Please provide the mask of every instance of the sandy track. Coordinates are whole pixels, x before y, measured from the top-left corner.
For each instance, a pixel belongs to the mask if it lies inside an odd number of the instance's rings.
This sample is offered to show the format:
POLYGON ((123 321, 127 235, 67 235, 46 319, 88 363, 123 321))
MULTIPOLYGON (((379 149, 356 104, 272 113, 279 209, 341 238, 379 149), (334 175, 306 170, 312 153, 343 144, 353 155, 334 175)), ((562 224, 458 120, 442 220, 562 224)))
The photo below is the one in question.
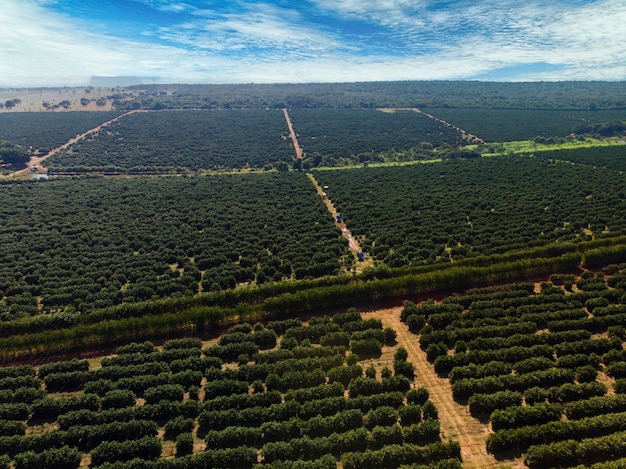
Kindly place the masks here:
POLYGON ((424 352, 420 349, 418 336, 410 332, 405 324, 400 321, 401 306, 362 314, 365 319, 374 318, 380 319, 385 327, 392 327, 397 333, 397 342, 408 351, 408 361, 412 362, 415 366, 417 385, 426 387, 430 394, 430 398, 438 409, 443 439, 458 441, 461 447, 461 452, 464 468, 471 469, 488 469, 500 467, 525 468, 521 460, 496 461, 494 457, 486 451, 486 439, 490 431, 488 426, 479 422, 470 415, 466 407, 455 402, 452 396, 451 386, 448 379, 441 378, 435 373, 434 368, 427 360, 424 352))
MULTIPOLYGON (((311 173, 307 173, 307 175, 315 187, 318 194, 324 200, 325 204, 337 226, 338 226, 341 231, 343 236, 347 239, 350 250, 353 252, 355 259, 358 259, 357 254, 362 251, 358 242, 352 235, 345 222, 338 222, 337 217, 338 213, 331 201, 331 200, 326 197, 322 187, 319 184, 315 178, 311 173)), ((371 258, 366 258, 362 261, 358 261, 358 267, 357 271, 360 271, 364 268, 371 266, 373 263, 371 258)))
POLYGON ((303 151, 298 142, 297 137, 294 130, 287 108, 283 108, 283 112, 290 132, 290 137, 293 143, 295 150, 296 154, 296 158, 302 160, 303 158, 303 151))

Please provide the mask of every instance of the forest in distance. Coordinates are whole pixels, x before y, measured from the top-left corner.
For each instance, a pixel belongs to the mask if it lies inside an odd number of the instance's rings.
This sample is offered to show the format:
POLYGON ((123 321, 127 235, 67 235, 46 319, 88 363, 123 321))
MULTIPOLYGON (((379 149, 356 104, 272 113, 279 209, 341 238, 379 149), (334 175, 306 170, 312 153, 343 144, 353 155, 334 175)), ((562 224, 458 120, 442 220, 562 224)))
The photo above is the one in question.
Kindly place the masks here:
POLYGON ((292 85, 157 85, 45 91, 1 90, 13 104, 0 110, 0 469, 80 468, 123 469, 265 468, 282 469, 414 469, 509 468, 618 469, 626 465, 626 82, 493 83, 475 82, 383 82, 292 85), (23 112, 42 105, 46 112, 23 112))

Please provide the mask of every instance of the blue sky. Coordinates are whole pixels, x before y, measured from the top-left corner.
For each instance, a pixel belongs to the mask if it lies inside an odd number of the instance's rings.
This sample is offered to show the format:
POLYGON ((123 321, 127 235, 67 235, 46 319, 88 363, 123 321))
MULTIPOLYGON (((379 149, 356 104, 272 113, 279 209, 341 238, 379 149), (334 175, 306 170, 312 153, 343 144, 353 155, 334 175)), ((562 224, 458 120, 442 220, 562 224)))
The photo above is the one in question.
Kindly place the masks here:
POLYGON ((216 83, 339 82, 393 80, 495 80, 499 81, 626 80, 626 0, 617 0, 323 0, 0 0, 0 86, 63 85, 86 84, 91 76, 130 76, 153 77, 163 82, 216 83))

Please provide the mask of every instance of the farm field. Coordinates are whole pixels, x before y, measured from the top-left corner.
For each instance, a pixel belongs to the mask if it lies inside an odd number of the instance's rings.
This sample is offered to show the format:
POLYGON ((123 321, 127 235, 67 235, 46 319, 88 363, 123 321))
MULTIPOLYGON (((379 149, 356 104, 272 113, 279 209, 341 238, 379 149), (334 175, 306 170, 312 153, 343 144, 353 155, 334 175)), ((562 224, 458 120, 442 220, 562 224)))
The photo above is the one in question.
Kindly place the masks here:
POLYGON ((268 165, 288 164, 290 168, 296 153, 288 137, 289 132, 282 110, 256 110, 250 109, 222 111, 176 111, 141 113, 129 115, 109 126, 92 138, 80 141, 67 150, 51 158, 46 162, 52 171, 68 171, 72 172, 91 171, 162 171, 249 168, 260 169, 268 165))
POLYGON ((233 467, 242 468, 281 467, 335 468, 339 459, 345 469, 368 467, 389 469, 411 464, 443 469, 461 468, 459 443, 441 436, 438 412, 416 374, 405 349, 396 343, 394 329, 384 328, 378 319, 363 319, 358 311, 351 310, 331 317, 311 317, 305 324, 297 319, 270 321, 266 326, 243 323, 232 327, 216 341, 208 343, 194 338, 168 340, 158 349, 152 342, 134 343, 118 347, 115 355, 88 361, 77 359, 47 363, 36 368, 28 364, 0 369, 1 455, 3 464, 13 460, 17 467, 44 467, 54 462, 57 467, 128 467, 131 463, 146 468, 233 467))
POLYGON ((521 457, 529 468, 576 467, 614 467, 609 462, 626 457, 625 430, 626 356, 624 352, 625 294, 625 264, 609 266, 601 272, 583 272, 581 276, 557 273, 539 285, 522 284, 476 289, 447 297, 438 303, 430 301, 417 305, 407 302, 401 314, 411 331, 419 335, 420 346, 438 374, 449 381, 454 399, 461 404, 478 420, 491 425, 492 431, 486 438, 486 449, 498 459, 521 457), (609 461, 608 465, 592 465, 609 461))
POLYGON ((305 322, 295 318, 234 325, 216 339, 184 338, 167 340, 161 347, 149 342, 120 345, 113 355, 88 359, 59 360, 37 366, 19 365, 0 369, 0 410, 3 416, 0 449, 5 461, 63 461, 64 467, 119 467, 144 460, 141 467, 200 467, 205 464, 234 467, 296 467, 335 468, 339 460, 344 468, 394 468, 409 464, 429 468, 576 467, 612 468, 611 462, 626 457, 624 442, 626 398, 625 314, 626 264, 612 265, 594 273, 556 274, 540 284, 522 283, 476 289, 417 304, 406 300, 403 307, 363 314, 354 309, 331 316, 313 316, 305 322))
POLYGON ((626 110, 583 111, 579 110, 520 109, 483 109, 461 108, 421 108, 421 110, 480 137, 488 142, 501 142, 533 139, 540 136, 547 137, 566 137, 577 129, 589 124, 626 119, 626 110))
POLYGON ((444 260, 450 262, 464 257, 506 252, 554 242, 573 241, 624 234, 626 227, 625 218, 624 175, 617 171, 589 166, 574 166, 526 156, 512 156, 443 162, 434 164, 393 167, 371 167, 354 170, 314 171, 319 184, 327 186, 326 192, 360 244, 374 259, 392 268, 444 260))
POLYGON ((0 468, 85 467, 151 469, 202 467, 467 469, 576 468, 612 469, 626 465, 626 206, 625 83, 388 83, 287 85, 165 85, 73 90, 3 90, 0 110, 0 468), (13 174, 29 155, 11 144, 58 151, 43 162, 44 179, 31 180, 30 168, 13 174), (296 150, 286 119, 289 115, 303 153, 296 150), (97 132, 81 134, 131 110, 97 132), (51 112, 29 112, 38 102, 51 112), (468 133, 487 140, 469 142, 468 133))
POLYGON ((578 164, 604 168, 617 171, 626 171, 626 145, 617 145, 619 146, 582 148, 581 149, 565 151, 561 150, 537 152, 536 157, 543 159, 561 161, 565 161, 578 164))
POLYGON ((461 142, 461 133, 425 116, 409 110, 390 113, 365 109, 290 109, 290 115, 301 146, 305 154, 305 167, 332 166, 343 165, 353 162, 384 161, 382 154, 393 150, 399 151, 415 148, 416 154, 407 159, 433 159, 431 149, 445 144, 456 146, 461 142))
POLYGON ((45 152, 62 145, 75 136, 93 128, 121 114, 120 112, 112 111, 108 112, 71 112, 47 113, 43 112, 21 113, 0 113, 0 138, 13 142, 26 148, 30 147, 45 152))
POLYGON ((307 278, 338 274, 342 268, 342 256, 348 268, 353 260, 345 242, 305 173, 267 173, 137 179, 82 178, 0 184, 0 279, 1 315, 3 320, 69 308, 73 311, 85 311, 129 301, 142 301, 175 295, 192 295, 200 291, 230 289, 240 284, 307 278))

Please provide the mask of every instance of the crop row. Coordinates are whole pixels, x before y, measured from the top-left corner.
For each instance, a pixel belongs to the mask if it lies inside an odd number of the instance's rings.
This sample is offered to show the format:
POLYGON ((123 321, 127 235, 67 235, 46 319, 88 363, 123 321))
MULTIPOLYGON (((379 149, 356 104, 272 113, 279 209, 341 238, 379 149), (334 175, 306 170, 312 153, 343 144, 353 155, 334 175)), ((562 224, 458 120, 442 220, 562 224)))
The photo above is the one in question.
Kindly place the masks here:
POLYGON ((420 344, 437 371, 449 377, 454 398, 467 404, 471 415, 491 421, 493 431, 486 441, 488 452, 525 454, 525 462, 531 467, 563 467, 604 461, 608 455, 603 449, 591 450, 593 444, 610 446, 626 428, 625 422, 626 358, 624 352, 623 302, 626 297, 622 282, 625 264, 609 266, 600 273, 586 272, 577 277, 571 274, 551 276, 552 282, 542 282, 538 290, 516 285, 469 290, 467 295, 453 295, 437 304, 430 301, 417 305, 406 301, 401 316, 414 331, 419 326, 420 344), (534 315, 542 318, 540 326, 527 320, 534 315), (610 388, 617 394, 607 394, 610 388), (556 457, 562 450, 562 459, 556 457))
POLYGON ((70 139, 120 115, 120 112, 73 112, 51 113, 18 113, 0 113, 0 139, 7 140, 26 148, 33 147, 44 153, 52 149, 67 143, 70 139))
POLYGON ((623 212, 623 175, 611 170, 567 164, 554 164, 544 160, 514 156, 398 167, 372 167, 347 171, 316 171, 315 175, 320 184, 328 187, 326 191, 366 253, 390 267, 397 267, 505 252, 562 241, 585 240, 592 232, 595 237, 615 236, 625 231, 623 212))
POLYGON ((176 111, 132 114, 112 124, 96 135, 75 144, 67 151, 56 155, 47 161, 50 170, 77 171, 84 169, 91 171, 98 170, 124 171, 140 167, 149 170, 166 170, 178 168, 197 170, 201 169, 250 168, 260 169, 267 165, 277 166, 282 162, 291 165, 295 152, 288 138, 288 130, 283 113, 279 110, 234 110, 230 111, 176 111))
MULTIPOLYGON (((309 318, 307 325, 298 320, 272 321, 264 325, 237 324, 229 329, 215 344, 208 347, 198 338, 170 339, 159 350, 150 342, 126 344, 117 348, 115 355, 101 359, 101 366, 93 369, 86 360, 75 359, 48 363, 36 368, 28 364, 0 369, 0 417, 0 452, 18 467, 34 467, 27 464, 49 464, 73 468, 89 453, 92 468, 141 460, 149 468, 174 441, 177 458, 172 467, 184 462, 186 467, 218 466, 239 467, 279 467, 297 460, 310 462, 308 467, 328 467, 329 461, 345 460, 344 464, 357 464, 361 459, 385 457, 385 467, 461 459, 458 444, 440 442, 438 414, 425 388, 410 386, 414 379, 413 365, 406 361, 407 353, 401 346, 395 349, 393 369, 376 370, 373 366, 362 367, 354 349, 364 342, 370 343, 366 356, 379 356, 383 346, 395 346, 395 331, 383 328, 380 320, 364 320, 354 308, 332 317, 309 318), (245 346, 249 352, 223 358, 222 347, 245 346), (47 432, 31 436, 30 427, 51 424, 47 432), (405 453, 410 446, 412 455, 405 453)), ((451 461, 447 467, 460 467, 451 461)))
POLYGON ((425 108, 424 111, 476 135, 490 142, 499 142, 529 140, 539 136, 548 137, 567 137, 585 122, 600 122, 618 119, 623 119, 626 115, 625 111, 606 111, 602 112, 561 110, 512 109, 440 108, 425 108))
POLYGON ((79 179, 0 185, 0 215, 5 222, 0 230, 0 292, 4 300, 0 306, 5 320, 39 313, 36 298, 40 296, 42 311, 84 311, 130 301, 145 301, 155 297, 190 296, 202 289, 206 291, 232 288, 239 284, 258 283, 294 278, 310 278, 339 273, 339 259, 348 252, 345 242, 307 178, 301 174, 264 173, 256 175, 227 175, 192 178, 171 178, 140 180, 79 179), (24 210, 32 215, 23 217, 24 210))

